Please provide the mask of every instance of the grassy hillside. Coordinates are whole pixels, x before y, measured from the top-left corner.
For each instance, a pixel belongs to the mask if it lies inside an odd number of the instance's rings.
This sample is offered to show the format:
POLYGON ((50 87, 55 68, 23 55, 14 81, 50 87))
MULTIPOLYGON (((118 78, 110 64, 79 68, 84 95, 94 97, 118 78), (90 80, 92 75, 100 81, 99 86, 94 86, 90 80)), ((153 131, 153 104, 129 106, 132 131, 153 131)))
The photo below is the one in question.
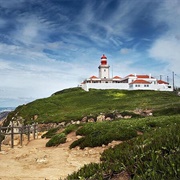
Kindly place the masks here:
POLYGON ((75 130, 77 135, 81 135, 83 137, 71 143, 70 148, 78 146, 82 149, 86 147, 93 147, 106 145, 114 140, 119 140, 124 142, 112 148, 105 150, 101 156, 101 163, 93 163, 85 166, 67 177, 68 180, 81 179, 114 179, 121 179, 125 176, 131 179, 137 180, 155 179, 180 179, 180 150, 179 146, 180 142, 180 97, 173 92, 147 91, 103 90, 90 90, 88 93, 80 88, 72 88, 54 93, 51 97, 37 100, 26 105, 20 106, 8 116, 8 121, 15 117, 22 117, 26 123, 30 123, 34 121, 43 123, 68 121, 75 120, 80 120, 85 116, 91 116, 95 117, 101 113, 110 114, 115 111, 120 113, 129 112, 139 109, 149 109, 153 111, 153 116, 141 118, 121 119, 117 119, 113 121, 107 121, 92 123, 73 124, 68 126, 64 129, 58 129, 63 127, 57 127, 49 130, 43 137, 52 138, 47 142, 46 146, 56 146, 66 141, 66 135, 75 130))
POLYGON ((47 98, 41 99, 36 100, 26 105, 19 106, 15 111, 11 113, 8 117, 9 121, 13 116, 20 116, 24 118, 26 123, 31 122, 34 118, 35 114, 38 117, 36 121, 43 123, 54 122, 58 122, 74 120, 81 120, 82 117, 90 115, 96 115, 100 113, 109 113, 115 111, 121 112, 130 110, 141 109, 152 109, 157 112, 157 115, 167 113, 174 113, 179 112, 180 106, 180 99, 175 93, 171 92, 147 91, 137 91, 115 90, 99 90, 91 89, 88 93, 80 88, 72 88, 70 89, 66 89, 55 93, 51 96, 47 98), (168 110, 171 109, 171 111, 168 110))

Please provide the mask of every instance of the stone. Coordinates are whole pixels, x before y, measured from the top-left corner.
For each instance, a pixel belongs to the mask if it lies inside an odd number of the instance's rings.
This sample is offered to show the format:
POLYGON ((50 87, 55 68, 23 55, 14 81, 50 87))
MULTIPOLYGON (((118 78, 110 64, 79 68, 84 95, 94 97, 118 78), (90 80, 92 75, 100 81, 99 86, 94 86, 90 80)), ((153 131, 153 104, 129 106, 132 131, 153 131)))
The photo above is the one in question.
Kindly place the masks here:
POLYGON ((101 115, 97 116, 97 122, 101 122, 105 120, 105 115, 101 115))
POLYGON ((66 142, 71 142, 72 140, 72 138, 68 138, 67 137, 66 142))
POLYGON ((104 120, 109 121, 113 120, 109 117, 108 117, 104 120))
POLYGON ((103 148, 107 147, 103 144, 102 147, 103 148))
POLYGON ((37 120, 38 119, 38 115, 34 115, 34 120, 37 120))
POLYGON ((95 122, 94 118, 90 118, 89 120, 88 118, 88 122, 95 122))
POLYGON ((124 117, 120 114, 116 114, 116 116, 117 120, 118 118, 122 118, 124 117))
POLYGON ((129 119, 133 116, 129 116, 128 115, 124 116, 124 119, 129 119))
POLYGON ((84 136, 77 135, 76 138, 76 139, 80 139, 84 136))
POLYGON ((47 161, 47 158, 38 158, 40 159, 36 159, 36 162, 41 164, 42 163, 47 163, 48 159, 47 161))
POLYGON ((77 121, 76 124, 80 124, 80 121, 77 121))
POLYGON ((95 155, 96 153, 96 151, 92 149, 90 149, 88 153, 91 155, 95 155))
POLYGON ((83 123, 87 122, 87 118, 88 120, 87 116, 86 116, 82 118, 81 122, 83 123))

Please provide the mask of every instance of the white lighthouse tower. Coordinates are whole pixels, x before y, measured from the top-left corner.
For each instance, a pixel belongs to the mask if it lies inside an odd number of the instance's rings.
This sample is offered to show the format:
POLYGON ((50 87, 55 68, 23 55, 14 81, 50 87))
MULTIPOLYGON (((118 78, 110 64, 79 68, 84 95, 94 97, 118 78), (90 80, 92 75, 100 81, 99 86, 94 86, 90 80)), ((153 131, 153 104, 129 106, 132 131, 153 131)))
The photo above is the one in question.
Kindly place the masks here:
POLYGON ((107 63, 107 58, 103 53, 103 56, 101 58, 101 63, 99 67, 98 66, 99 70, 99 78, 102 79, 109 79, 110 78, 109 75, 109 67, 110 67, 107 63))

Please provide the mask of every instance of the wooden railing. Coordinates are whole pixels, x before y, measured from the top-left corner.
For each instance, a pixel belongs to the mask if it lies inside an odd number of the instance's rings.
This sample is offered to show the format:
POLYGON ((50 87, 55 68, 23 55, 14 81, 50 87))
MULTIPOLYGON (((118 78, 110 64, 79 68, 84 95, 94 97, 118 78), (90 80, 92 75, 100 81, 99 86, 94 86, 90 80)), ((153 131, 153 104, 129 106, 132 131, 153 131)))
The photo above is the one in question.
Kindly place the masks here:
POLYGON ((31 133, 33 135, 33 139, 39 138, 38 137, 38 128, 37 124, 33 124, 33 125, 19 126, 12 126, 14 125, 7 127, 1 127, 0 125, 0 150, 1 152, 2 135, 10 135, 11 139, 11 148, 15 147, 14 146, 14 136, 15 134, 19 134, 20 136, 20 144, 22 147, 23 143, 23 134, 27 135, 28 142, 29 140, 30 142, 30 137, 31 133))

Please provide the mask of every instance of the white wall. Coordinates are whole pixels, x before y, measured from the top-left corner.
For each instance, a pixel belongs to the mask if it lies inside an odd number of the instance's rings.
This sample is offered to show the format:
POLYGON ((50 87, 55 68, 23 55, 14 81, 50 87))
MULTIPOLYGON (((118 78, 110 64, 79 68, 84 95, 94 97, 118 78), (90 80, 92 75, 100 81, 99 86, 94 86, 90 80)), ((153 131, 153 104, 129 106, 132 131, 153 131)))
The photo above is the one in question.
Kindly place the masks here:
POLYGON ((87 84, 83 84, 82 88, 87 91, 91 88, 96 89, 118 89, 127 90, 129 87, 128 83, 85 83, 87 84))

